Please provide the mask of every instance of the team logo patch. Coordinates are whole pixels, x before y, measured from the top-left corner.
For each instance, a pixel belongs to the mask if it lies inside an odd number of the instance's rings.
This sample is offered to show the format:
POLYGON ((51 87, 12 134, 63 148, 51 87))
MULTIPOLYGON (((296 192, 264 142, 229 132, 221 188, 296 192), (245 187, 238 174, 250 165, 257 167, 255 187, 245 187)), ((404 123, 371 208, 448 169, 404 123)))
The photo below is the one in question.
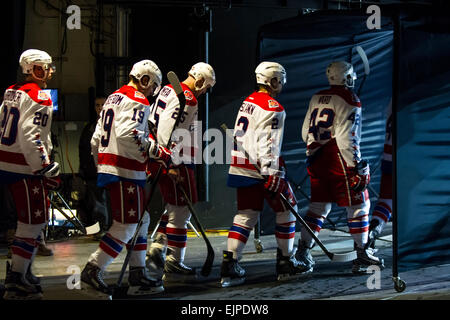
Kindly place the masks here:
POLYGON ((41 90, 38 93, 38 99, 41 100, 49 100, 49 97, 46 92, 45 92, 41 90))
POLYGON ((135 91, 135 96, 136 98, 145 99, 145 95, 138 91, 135 91))
POLYGON ((275 108, 279 107, 279 103, 277 101, 273 100, 269 100, 268 103, 269 108, 275 108))
POLYGON ((191 91, 187 90, 185 90, 184 93, 187 100, 193 100, 194 97, 191 91))

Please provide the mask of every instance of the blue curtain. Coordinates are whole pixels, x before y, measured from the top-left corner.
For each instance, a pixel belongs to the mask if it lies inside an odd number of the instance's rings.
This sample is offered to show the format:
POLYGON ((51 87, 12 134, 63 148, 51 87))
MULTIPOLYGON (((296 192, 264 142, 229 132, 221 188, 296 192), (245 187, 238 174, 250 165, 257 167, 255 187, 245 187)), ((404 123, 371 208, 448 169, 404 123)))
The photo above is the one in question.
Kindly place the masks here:
MULTIPOLYGON (((288 177, 294 186, 303 182, 296 192, 301 214, 305 213, 309 202, 307 198, 310 194, 306 168, 305 145, 301 138, 301 127, 311 98, 314 93, 329 86, 325 72, 327 66, 331 61, 344 60, 353 63, 358 77, 355 88, 358 89, 364 74, 363 64, 354 46, 360 45, 365 51, 369 60, 371 71, 365 82, 360 95, 363 108, 363 122, 361 151, 364 158, 368 160, 372 169, 370 199, 376 201, 376 195, 379 191, 380 173, 379 167, 383 149, 385 132, 386 110, 391 98, 392 86, 393 30, 391 20, 383 18, 381 30, 367 32, 366 16, 349 12, 335 11, 324 11, 283 21, 265 26, 260 30, 259 61, 269 60, 281 63, 287 71, 287 84, 278 98, 281 104, 285 107, 287 115, 282 150, 282 154, 287 164, 288 177)), ((262 234, 274 233, 274 214, 266 207, 261 218, 262 234)), ((335 207, 329 216, 329 221, 346 229, 346 214, 341 208, 335 207)), ((330 227, 326 220, 325 227, 330 227)))
POLYGON ((450 57, 450 24, 447 18, 425 18, 416 19, 409 18, 401 20, 400 66, 399 93, 397 116, 397 173, 398 247, 398 267, 400 272, 425 266, 441 264, 450 262, 450 57))

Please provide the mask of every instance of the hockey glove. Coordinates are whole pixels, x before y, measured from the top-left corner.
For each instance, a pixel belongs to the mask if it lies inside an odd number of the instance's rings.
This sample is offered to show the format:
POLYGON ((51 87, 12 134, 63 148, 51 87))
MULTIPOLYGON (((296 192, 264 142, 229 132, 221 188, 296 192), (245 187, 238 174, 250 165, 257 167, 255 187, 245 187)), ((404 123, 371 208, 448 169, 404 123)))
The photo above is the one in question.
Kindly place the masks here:
POLYGON ((60 173, 59 164, 58 162, 53 162, 51 163, 42 169, 34 173, 38 175, 42 175, 45 177, 55 177, 59 176, 60 173))
POLYGON ((59 176, 55 177, 44 177, 43 181, 44 187, 45 189, 49 190, 56 191, 60 190, 62 186, 62 182, 59 176))
POLYGON ((369 164, 364 160, 363 160, 358 163, 357 164, 353 170, 355 170, 353 175, 350 178, 350 188, 356 192, 360 192, 364 191, 367 187, 370 181, 370 171, 369 164))
POLYGON ((287 182, 282 178, 278 176, 274 175, 270 175, 266 180, 265 184, 264 185, 265 189, 276 194, 285 192, 288 186, 287 187, 287 182))
POLYGON ((164 147, 160 145, 154 140, 152 136, 150 136, 150 146, 148 150, 148 154, 149 158, 154 159, 165 167, 167 168, 170 165, 171 161, 171 151, 167 148, 164 147))

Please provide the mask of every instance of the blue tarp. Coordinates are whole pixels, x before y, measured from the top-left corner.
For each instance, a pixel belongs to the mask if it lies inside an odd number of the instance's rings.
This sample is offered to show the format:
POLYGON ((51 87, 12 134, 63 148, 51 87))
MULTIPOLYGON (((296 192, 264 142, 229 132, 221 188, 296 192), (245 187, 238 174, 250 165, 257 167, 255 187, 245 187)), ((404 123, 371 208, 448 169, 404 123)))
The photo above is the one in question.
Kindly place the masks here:
POLYGON ((399 271, 404 271, 428 265, 436 265, 450 262, 450 23, 447 19, 431 18, 425 19, 422 14, 420 19, 405 18, 401 20, 399 90, 397 113, 397 155, 398 263, 399 271))
MULTIPOLYGON (((404 271, 425 266, 450 262, 450 26, 446 19, 426 19, 424 12, 416 18, 406 14, 401 21, 399 72, 397 115, 397 167, 397 219, 398 271, 404 271)), ((363 157, 369 160, 372 169, 371 192, 372 210, 376 200, 376 194, 379 190, 380 172, 378 168, 382 154, 387 106, 392 95, 394 38, 393 23, 390 17, 382 18, 382 29, 369 31, 366 26, 367 15, 349 11, 321 11, 315 13, 274 23, 263 27, 260 32, 258 61, 271 60, 281 63, 287 70, 287 86, 279 98, 286 110, 287 116, 282 154, 286 158, 290 180, 295 183, 303 181, 302 188, 296 191, 302 215, 308 207, 309 183, 305 167, 305 145, 301 139, 301 128, 310 98, 316 91, 328 87, 325 70, 329 62, 336 60, 346 60, 354 64, 359 79, 356 84, 357 90, 363 75, 363 67, 354 47, 360 44, 366 52, 370 63, 371 70, 360 95, 363 107, 363 122, 361 150, 363 157)), ((266 207, 261 219, 262 233, 274 233, 274 216, 266 207)), ((335 208, 329 218, 340 226, 346 226, 346 214, 335 208)))
MULTIPOLYGON (((364 49, 369 60, 371 71, 365 82, 360 95, 363 108, 363 122, 361 150, 363 157, 369 161, 372 169, 370 196, 372 200, 376 201, 376 195, 379 191, 380 175, 380 163, 383 150, 385 132, 386 110, 391 98, 393 49, 393 30, 391 21, 384 18, 382 30, 370 31, 366 28, 366 17, 359 14, 344 14, 339 11, 326 11, 290 19, 265 26, 260 31, 259 60, 277 61, 285 67, 287 74, 287 84, 278 99, 285 108, 287 113, 282 153, 287 165, 288 176, 294 187, 303 181, 301 188, 296 191, 301 213, 304 214, 308 206, 308 201, 302 192, 309 196, 309 179, 307 179, 305 145, 301 138, 301 127, 312 95, 318 91, 329 87, 325 72, 327 66, 331 61, 344 60, 353 63, 358 79, 354 89, 358 89, 364 74, 363 64, 355 48, 358 44, 364 49)), ((329 216, 330 222, 345 228, 347 223, 345 211, 335 206, 329 216)), ((275 223, 273 215, 265 212, 261 217, 262 233, 273 233, 275 223)), ((325 227, 331 225, 326 223, 325 227)))

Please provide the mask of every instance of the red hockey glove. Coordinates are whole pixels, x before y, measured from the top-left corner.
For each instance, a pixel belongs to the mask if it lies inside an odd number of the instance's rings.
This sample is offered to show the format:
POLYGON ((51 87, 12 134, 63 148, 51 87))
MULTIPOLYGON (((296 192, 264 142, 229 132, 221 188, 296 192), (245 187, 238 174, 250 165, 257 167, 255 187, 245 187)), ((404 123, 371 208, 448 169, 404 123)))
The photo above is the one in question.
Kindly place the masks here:
POLYGON ((354 169, 354 174, 350 176, 350 188, 356 192, 360 192, 364 191, 367 187, 370 181, 370 171, 369 164, 364 160, 363 160, 358 163, 357 164, 354 169))
POLYGON ((276 193, 276 194, 285 192, 287 188, 287 182, 282 178, 278 176, 274 175, 270 175, 266 180, 264 186, 266 190, 276 193))
POLYGON ((62 182, 59 176, 55 176, 57 177, 44 177, 43 180, 44 188, 48 190, 56 191, 60 189, 62 185, 62 182))
POLYGON ((155 142, 154 142, 150 148, 149 147, 148 153, 149 157, 155 160, 162 165, 167 168, 170 165, 171 161, 171 154, 172 154, 170 150, 162 146, 155 142))

